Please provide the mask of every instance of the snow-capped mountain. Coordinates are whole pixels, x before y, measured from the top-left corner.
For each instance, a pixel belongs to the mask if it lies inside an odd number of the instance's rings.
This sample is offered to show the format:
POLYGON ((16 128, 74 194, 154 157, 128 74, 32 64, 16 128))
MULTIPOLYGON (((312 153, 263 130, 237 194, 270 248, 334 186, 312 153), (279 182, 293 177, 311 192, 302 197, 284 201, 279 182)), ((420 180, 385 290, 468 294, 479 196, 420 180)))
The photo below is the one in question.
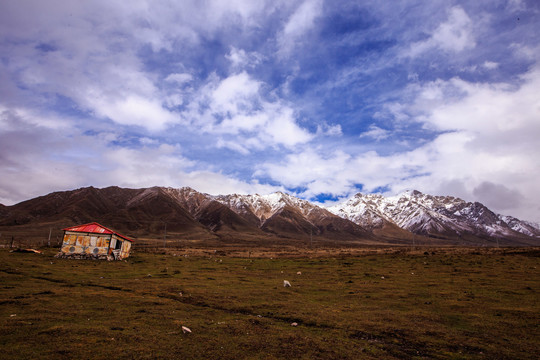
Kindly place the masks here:
POLYGON ((0 206, 0 232, 8 232, 21 226, 34 229, 45 224, 59 223, 59 228, 80 223, 96 221, 125 232, 139 236, 162 236, 165 230, 181 239, 198 239, 246 241, 275 241, 279 239, 292 239, 340 242, 351 242, 357 244, 407 244, 416 239, 431 244, 479 244, 479 239, 509 245, 538 245, 540 241, 540 227, 536 224, 511 217, 496 214, 483 205, 448 196, 433 196, 414 191, 409 191, 390 197, 373 194, 357 194, 343 204, 325 208, 282 192, 265 195, 208 195, 187 187, 181 188, 156 187, 139 189, 130 189, 111 187, 100 189, 89 187, 70 191, 56 192, 9 206, 0 206), (422 235, 415 238, 411 233, 422 235))
POLYGON ((212 231, 217 232, 230 231, 262 235, 268 233, 280 236, 293 237, 322 236, 328 238, 342 238, 346 240, 353 238, 370 238, 371 234, 360 226, 348 220, 335 215, 325 209, 306 201, 282 192, 278 192, 266 195, 240 195, 236 194, 215 196, 199 192, 189 187, 177 188, 165 188, 156 187, 143 190, 128 202, 130 206, 146 201, 160 194, 183 208, 197 221, 212 231))
POLYGON ((506 223, 511 229, 517 232, 522 233, 528 236, 535 237, 540 237, 540 224, 527 221, 520 220, 512 216, 498 215, 500 219, 506 223))
POLYGON ((240 195, 236 194, 215 196, 216 200, 227 206, 237 213, 242 215, 251 214, 255 215, 262 223, 287 206, 294 208, 305 217, 310 217, 311 213, 325 210, 309 202, 292 196, 282 192, 276 192, 268 195, 240 195))
POLYGON ((533 224, 510 217, 496 214, 480 203, 476 202, 467 202, 461 199, 449 196, 433 196, 413 190, 404 192, 395 196, 385 197, 375 194, 357 194, 344 203, 327 208, 333 213, 356 223, 370 230, 383 227, 386 223, 391 223, 417 234, 455 236, 470 235, 490 237, 513 237, 523 235, 536 237, 540 236, 540 229, 533 224))
POLYGON ((266 195, 240 195, 236 194, 215 196, 215 200, 225 205, 233 211, 265 231, 273 233, 285 232, 315 235, 334 236, 354 236, 369 237, 369 233, 360 226, 348 220, 335 215, 323 208, 306 201, 282 192, 277 192, 266 195))

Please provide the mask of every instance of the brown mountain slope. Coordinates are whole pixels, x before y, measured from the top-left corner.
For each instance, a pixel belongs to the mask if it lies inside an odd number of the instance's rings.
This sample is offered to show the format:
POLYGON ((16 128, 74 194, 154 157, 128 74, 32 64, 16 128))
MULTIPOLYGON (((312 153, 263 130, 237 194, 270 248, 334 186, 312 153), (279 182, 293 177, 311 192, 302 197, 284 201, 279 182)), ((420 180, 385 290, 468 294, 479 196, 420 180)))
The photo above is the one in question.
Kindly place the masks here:
POLYGON ((286 206, 271 216, 262 224, 261 229, 278 235, 291 237, 296 236, 305 237, 311 233, 318 234, 318 228, 312 224, 301 214, 293 208, 289 206, 286 206))
MULTIPOLYGON (((88 187, 71 191, 57 192, 36 198, 11 206, 0 206, 0 233, 10 237, 12 233, 23 230, 25 234, 43 238, 50 234, 50 229, 58 229, 57 237, 61 237, 60 229, 77 224, 97 222, 132 237, 155 239, 204 241, 209 240, 239 242, 264 242, 296 240, 313 240, 319 243, 334 243, 345 242, 360 244, 484 245, 531 245, 539 241, 535 237, 494 237, 462 234, 458 235, 446 234, 445 228, 434 222, 432 228, 438 232, 416 235, 388 221, 368 232, 363 226, 361 220, 365 220, 360 214, 356 214, 355 221, 343 218, 309 202, 281 192, 265 195, 236 195, 212 196, 187 188, 176 189, 159 187, 140 189, 129 189, 114 187, 100 189, 88 187)), ((497 220, 486 209, 473 204, 467 207, 468 214, 480 214, 479 224, 490 224, 497 220)), ((420 208, 411 201, 411 205, 401 210, 398 215, 418 212, 420 208)), ((431 222, 423 222, 425 227, 431 222)))
POLYGON ((162 233, 166 222, 169 231, 188 232, 207 232, 206 228, 197 221, 180 205, 157 188, 143 189, 126 189, 115 187, 100 189, 91 187, 63 192, 57 192, 30 200, 8 207, 8 212, 0 221, 0 225, 8 226, 13 225, 33 225, 45 222, 67 226, 96 221, 122 232, 139 235, 162 233))
POLYGON ((263 235, 263 233, 256 227, 225 206, 216 201, 209 201, 199 208, 195 215, 196 219, 213 231, 225 231, 246 232, 263 235))
POLYGON ((57 192, 26 201, 9 207, 5 207, 4 214, 0 219, 0 226, 36 227, 36 226, 60 228, 95 221, 131 236, 162 238, 166 233, 169 238, 222 238, 240 240, 266 239, 271 240, 276 236, 293 239, 305 239, 316 237, 322 241, 360 240, 370 237, 369 233, 356 224, 336 216, 323 209, 281 193, 288 205, 279 205, 272 213, 267 209, 258 217, 250 207, 241 205, 233 209, 214 197, 188 188, 177 189, 158 187, 142 189, 128 189, 117 187, 111 187, 100 189, 89 187, 71 191, 57 192), (303 207, 298 207, 298 201, 303 207))
POLYGON ((8 211, 7 207, 5 205, 1 204, 0 205, 0 217, 2 217, 6 215, 8 211))
POLYGON ((315 237, 322 241, 363 241, 371 237, 371 233, 350 221, 333 214, 323 208, 281 192, 277 192, 269 195, 225 195, 214 197, 220 202, 224 204, 252 224, 258 226, 264 231, 283 237, 309 239, 315 237))
POLYGON ((372 234, 360 226, 346 219, 344 219, 331 213, 327 210, 319 207, 313 207, 309 212, 307 216, 308 220, 317 227, 319 234, 325 237, 335 239, 351 240, 357 238, 363 238, 367 239, 372 238, 372 234))
POLYGON ((161 188, 162 191, 176 201, 192 215, 199 222, 214 232, 236 232, 264 236, 264 233, 255 225, 251 223, 225 205, 215 200, 212 196, 198 192, 188 187, 178 189, 168 188, 161 188))

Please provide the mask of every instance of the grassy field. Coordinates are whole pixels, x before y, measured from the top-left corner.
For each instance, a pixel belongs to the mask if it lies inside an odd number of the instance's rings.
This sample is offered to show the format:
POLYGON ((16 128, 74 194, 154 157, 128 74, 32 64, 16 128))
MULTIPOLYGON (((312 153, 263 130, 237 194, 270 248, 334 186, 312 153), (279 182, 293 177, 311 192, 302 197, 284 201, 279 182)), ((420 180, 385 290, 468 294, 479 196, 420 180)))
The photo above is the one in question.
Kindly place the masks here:
POLYGON ((135 253, 127 261, 114 262, 54 259, 55 249, 45 250, 43 254, 11 253, 6 249, 0 249, 0 347, 2 359, 85 359, 179 358, 186 359, 360 359, 483 359, 536 359, 540 351, 540 251, 536 249, 475 250, 446 248, 415 251, 312 252, 305 256, 282 256, 246 257, 209 251, 170 250, 166 253, 135 253), (292 287, 284 289, 283 280, 291 281, 292 287), (192 333, 183 333, 182 326, 190 328, 192 333))

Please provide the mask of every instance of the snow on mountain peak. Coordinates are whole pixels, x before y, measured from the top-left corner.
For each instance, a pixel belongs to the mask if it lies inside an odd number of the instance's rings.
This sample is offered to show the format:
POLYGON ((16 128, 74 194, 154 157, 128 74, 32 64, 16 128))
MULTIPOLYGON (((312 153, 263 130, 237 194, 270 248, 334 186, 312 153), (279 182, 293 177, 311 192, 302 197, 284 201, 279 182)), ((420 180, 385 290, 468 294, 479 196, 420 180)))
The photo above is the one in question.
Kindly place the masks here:
POLYGON ((478 202, 471 203, 452 196, 435 196, 422 193, 416 190, 408 190, 396 195, 387 197, 377 194, 364 194, 358 193, 345 202, 328 208, 330 212, 352 221, 368 229, 380 228, 387 222, 392 223, 404 229, 417 233, 426 235, 438 233, 453 234, 460 236, 465 233, 480 235, 484 234, 497 237, 514 236, 520 233, 530 236, 540 236, 540 230, 533 225, 517 220, 513 221, 508 217, 502 217, 494 213, 478 202))
POLYGON ((309 202, 280 191, 264 195, 239 195, 235 194, 231 195, 222 195, 214 197, 215 200, 228 206, 234 211, 239 214, 243 214, 247 212, 251 212, 262 221, 267 219, 285 207, 289 206, 298 210, 304 215, 307 216, 313 209, 318 207, 309 202))
MULTIPOLYGON (((440 234, 459 236, 466 234, 481 236, 499 237, 524 235, 540 238, 540 225, 522 221, 512 217, 495 214, 479 202, 468 202, 452 196, 436 196, 423 193, 417 190, 407 190, 396 195, 386 197, 380 194, 367 194, 357 193, 345 202, 326 208, 319 207, 307 201, 280 191, 264 195, 241 195, 237 194, 213 196, 200 193, 188 187, 178 189, 160 188, 170 195, 184 202, 190 197, 194 206, 213 200, 222 203, 238 214, 257 218, 262 223, 287 207, 310 219, 325 216, 326 211, 371 230, 383 227, 387 224, 393 224, 403 229, 423 235, 440 234)), ((130 201, 133 203, 155 195, 159 188, 151 188, 130 201)))

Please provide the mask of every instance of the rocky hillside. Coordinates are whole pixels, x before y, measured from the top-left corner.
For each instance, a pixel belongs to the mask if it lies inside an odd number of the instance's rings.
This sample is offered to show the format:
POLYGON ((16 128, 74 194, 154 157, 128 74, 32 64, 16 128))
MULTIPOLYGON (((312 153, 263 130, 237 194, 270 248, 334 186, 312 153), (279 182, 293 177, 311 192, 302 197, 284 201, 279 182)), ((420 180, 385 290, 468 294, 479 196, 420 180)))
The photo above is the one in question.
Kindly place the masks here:
POLYGON ((410 243, 417 235, 424 243, 443 244, 477 244, 487 242, 520 245, 540 244, 540 230, 538 225, 511 217, 496 214, 480 203, 473 203, 449 196, 433 196, 414 191, 410 191, 391 197, 358 194, 342 204, 327 209, 282 192, 265 195, 227 195, 211 196, 186 187, 178 189, 159 187, 140 189, 131 189, 111 187, 100 189, 88 187, 71 191, 57 192, 36 198, 11 206, 0 206, 0 228, 29 228, 45 224, 63 227, 95 221, 134 236, 159 237, 166 232, 179 238, 226 240, 258 239, 296 239, 339 242, 353 242, 365 244, 410 243))
POLYGON ((171 236, 206 239, 232 239, 236 240, 273 238, 306 240, 314 237, 319 240, 373 242, 371 233, 355 223, 337 216, 324 209, 288 195, 279 193, 263 196, 213 196, 198 192, 190 188, 179 189, 158 187, 139 189, 129 189, 114 187, 100 189, 89 187, 71 191, 57 192, 6 207, 0 219, 0 227, 24 226, 29 227, 45 223, 57 224, 62 227, 83 223, 96 221, 114 229, 135 236, 161 236, 166 231, 171 236))
POLYGON ((510 217, 496 214, 480 203, 476 202, 467 202, 461 199, 449 196, 433 196, 413 190, 404 192, 398 195, 389 197, 373 194, 364 195, 359 193, 344 203, 328 208, 331 212, 371 230, 383 227, 387 224, 392 224, 416 234, 430 236, 456 237, 473 236, 484 238, 495 238, 504 239, 508 238, 523 239, 527 237, 540 239, 540 230, 537 225, 510 217))
POLYGON ((361 226, 333 214, 327 210, 311 203, 281 192, 277 192, 269 195, 228 195, 218 196, 214 198, 254 225, 267 232, 278 234, 285 233, 292 235, 315 235, 338 239, 349 240, 360 237, 369 238, 372 234, 361 226))

